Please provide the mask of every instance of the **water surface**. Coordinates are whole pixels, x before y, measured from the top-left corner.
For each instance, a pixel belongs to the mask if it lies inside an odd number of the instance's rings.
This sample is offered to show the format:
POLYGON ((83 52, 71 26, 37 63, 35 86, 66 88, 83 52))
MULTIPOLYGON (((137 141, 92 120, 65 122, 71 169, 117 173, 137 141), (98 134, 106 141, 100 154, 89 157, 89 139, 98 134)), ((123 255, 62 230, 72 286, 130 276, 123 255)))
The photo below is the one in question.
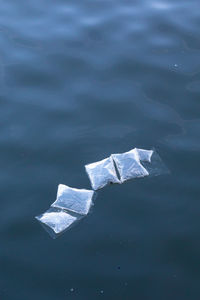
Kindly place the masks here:
POLYGON ((154 300, 200 300, 200 270, 199 266, 200 246, 200 189, 198 168, 200 164, 200 43, 199 30, 200 26, 199 1, 158 0, 142 1, 98 0, 82 1, 46 0, 22 1, 0 0, 0 162, 1 170, 0 181, 1 203, 0 234, 0 300, 68 300, 121 299, 154 300), (33 217, 44 212, 55 199, 58 184, 62 183, 79 188, 89 188, 90 184, 84 170, 84 164, 102 159, 112 153, 127 151, 135 147, 147 148, 155 147, 171 171, 171 175, 131 181, 123 185, 107 187, 100 192, 91 214, 75 227, 53 241, 33 217))

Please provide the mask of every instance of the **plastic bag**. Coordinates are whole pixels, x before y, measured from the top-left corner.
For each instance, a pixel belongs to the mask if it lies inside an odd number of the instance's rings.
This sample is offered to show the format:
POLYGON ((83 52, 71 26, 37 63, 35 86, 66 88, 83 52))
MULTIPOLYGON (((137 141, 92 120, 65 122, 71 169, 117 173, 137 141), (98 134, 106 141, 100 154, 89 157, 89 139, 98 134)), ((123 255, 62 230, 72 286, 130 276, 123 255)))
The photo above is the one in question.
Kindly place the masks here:
POLYGON ((40 215, 35 217, 43 226, 51 236, 51 237, 55 238, 56 237, 60 234, 62 233, 70 227, 73 226, 71 225, 82 218, 78 215, 67 213, 66 211, 50 209, 44 213, 40 215))
POLYGON ((140 162, 138 154, 138 151, 135 149, 133 149, 129 151, 124 153, 118 154, 112 154, 111 156, 115 163, 119 173, 121 182, 122 183, 127 180, 135 178, 147 176, 149 175, 148 171, 144 168, 140 162))
MULTIPOLYGON (((100 161, 86 165, 85 168, 90 180, 93 189, 96 190, 101 188, 110 183, 122 183, 129 179, 147 176, 155 176, 169 173, 169 171, 155 150, 147 150, 135 148, 127 152, 119 154, 113 154, 109 157, 100 161)), ((52 204, 50 209, 44 213, 35 218, 40 222, 53 238, 55 238, 69 228, 78 221, 87 215, 93 203, 93 199, 96 194, 93 190, 79 189, 60 184, 58 188, 56 201, 52 204)))
POLYGON ((169 170, 164 163, 158 154, 154 149, 153 152, 151 156, 150 162, 146 160, 141 161, 141 163, 145 169, 146 169, 149 174, 150 177, 154 177, 154 176, 170 174, 170 172, 169 170))
POLYGON ((92 200, 95 192, 93 190, 81 189, 73 188, 66 185, 60 184, 58 186, 57 196, 56 201, 50 206, 54 207, 74 212, 79 214, 84 215, 88 214, 89 211, 92 204, 93 204, 92 200))
POLYGON ((147 150, 135 148, 136 149, 132 149, 135 150, 138 156, 138 159, 141 161, 145 161, 150 163, 151 162, 151 158, 154 151, 152 150, 147 150))
POLYGON ((95 190, 97 190, 104 187, 105 186, 110 183, 120 183, 120 181, 118 178, 112 157, 109 157, 107 158, 97 162, 85 165, 85 168, 90 180, 92 188, 95 190))

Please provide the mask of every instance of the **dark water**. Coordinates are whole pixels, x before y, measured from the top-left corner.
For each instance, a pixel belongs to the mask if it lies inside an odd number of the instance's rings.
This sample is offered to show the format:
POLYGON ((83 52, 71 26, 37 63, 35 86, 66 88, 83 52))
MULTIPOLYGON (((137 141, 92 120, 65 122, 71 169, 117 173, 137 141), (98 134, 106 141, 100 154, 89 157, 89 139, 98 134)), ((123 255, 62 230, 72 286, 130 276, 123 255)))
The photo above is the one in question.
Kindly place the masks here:
POLYGON ((22 1, 0 0, 0 162, 1 170, 0 183, 1 201, 0 234, 0 300, 63 300, 67 299, 88 300, 100 299, 139 300, 196 300, 200 300, 200 186, 199 181, 200 147, 200 4, 198 0, 182 1, 175 0, 125 1, 82 1, 46 0, 22 1), (91 214, 75 227, 53 241, 33 217, 44 212, 55 199, 58 182, 76 187, 90 188, 89 182, 83 168, 84 164, 104 158, 114 152, 128 151, 135 146, 146 148, 155 147, 171 171, 171 175, 132 181, 120 186, 110 186, 100 192, 91 214))

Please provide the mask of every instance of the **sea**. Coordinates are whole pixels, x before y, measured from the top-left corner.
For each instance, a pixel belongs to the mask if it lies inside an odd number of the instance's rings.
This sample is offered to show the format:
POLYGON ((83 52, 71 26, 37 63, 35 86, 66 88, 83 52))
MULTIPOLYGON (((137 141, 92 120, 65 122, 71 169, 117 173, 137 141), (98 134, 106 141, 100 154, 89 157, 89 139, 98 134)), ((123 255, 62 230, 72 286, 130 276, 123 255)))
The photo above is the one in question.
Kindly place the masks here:
POLYGON ((19 0, 0 0, 0 296, 1 300, 200 300, 200 183, 199 179, 200 151, 200 2, 196 0, 67 0, 19 0), (155 149, 170 172, 166 174, 132 180, 120 185, 110 185, 99 191, 90 213, 77 224, 56 239, 52 238, 34 217, 45 212, 56 199, 57 187, 60 183, 73 187, 90 189, 91 185, 83 165, 106 158, 111 154, 129 151, 135 147, 145 149, 155 149))

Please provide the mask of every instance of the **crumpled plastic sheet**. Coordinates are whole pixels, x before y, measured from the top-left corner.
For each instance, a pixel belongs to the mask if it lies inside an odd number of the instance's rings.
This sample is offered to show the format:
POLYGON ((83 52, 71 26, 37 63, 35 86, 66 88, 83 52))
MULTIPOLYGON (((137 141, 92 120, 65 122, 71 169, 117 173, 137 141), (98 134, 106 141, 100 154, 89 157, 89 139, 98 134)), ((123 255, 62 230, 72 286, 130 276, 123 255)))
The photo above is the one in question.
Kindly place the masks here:
POLYGON ((145 152, 139 151, 135 148, 127 152, 119 154, 112 154, 111 156, 115 163, 119 173, 121 183, 125 182, 126 180, 147 176, 149 175, 148 171, 144 168, 140 162, 139 156, 143 159, 150 159, 150 155, 143 153, 145 152))
POLYGON ((57 210, 52 208, 48 210, 44 213, 40 215, 35 217, 43 226, 45 230, 49 233, 52 238, 55 238, 62 233, 71 227, 75 222, 79 221, 82 217, 77 214, 71 214, 65 211, 61 210, 57 210))
POLYGON ((93 203, 92 201, 95 193, 93 190, 81 189, 73 188, 63 184, 59 184, 58 188, 56 201, 50 206, 54 207, 74 212, 83 215, 87 215, 93 203))
POLYGON ((104 159, 100 161, 85 165, 85 168, 90 180, 92 188, 95 190, 97 190, 104 187, 105 186, 110 183, 120 183, 120 181, 117 175, 116 169, 115 168, 114 163, 111 156, 109 157, 104 159))

